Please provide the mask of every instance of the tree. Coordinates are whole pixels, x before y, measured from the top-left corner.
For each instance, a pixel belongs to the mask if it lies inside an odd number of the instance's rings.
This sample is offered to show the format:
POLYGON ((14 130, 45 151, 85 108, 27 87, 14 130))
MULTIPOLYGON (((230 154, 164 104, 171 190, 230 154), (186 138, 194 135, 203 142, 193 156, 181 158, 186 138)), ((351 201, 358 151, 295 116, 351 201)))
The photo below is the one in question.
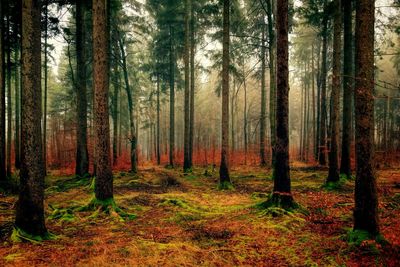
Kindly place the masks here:
POLYGON ((93 0, 93 71, 94 93, 94 110, 95 116, 94 121, 95 143, 96 178, 95 181, 95 195, 96 199, 104 201, 113 198, 113 177, 111 168, 110 149, 110 139, 108 101, 109 80, 108 53, 108 37, 109 33, 107 25, 107 19, 108 13, 106 7, 106 1, 102 0, 93 0))
POLYGON ((189 21, 190 13, 191 8, 190 7, 189 0, 185 0, 185 11, 184 22, 185 26, 184 57, 185 86, 184 93, 184 156, 183 171, 186 172, 190 171, 191 167, 190 154, 190 42, 189 33, 190 25, 189 21))
POLYGON ((260 127, 260 162, 261 166, 266 166, 265 145, 265 137, 266 109, 266 83, 265 79, 266 59, 266 49, 265 34, 266 30, 264 24, 263 25, 262 29, 261 60, 261 104, 260 127))
POLYGON ((343 109, 342 132, 341 162, 340 169, 340 173, 346 175, 349 179, 351 175, 350 143, 351 144, 352 116, 352 104, 353 88, 354 80, 352 79, 353 73, 353 50, 352 17, 352 1, 342 0, 343 6, 343 16, 344 24, 343 28, 344 32, 344 38, 343 51, 344 55, 343 60, 343 109))
POLYGON ((224 0, 223 3, 223 53, 222 58, 223 62, 222 77, 222 108, 221 137, 221 158, 219 174, 220 176, 220 184, 221 188, 227 187, 231 184, 229 173, 229 107, 229 76, 230 60, 229 51, 230 39, 229 35, 230 21, 230 0, 224 0))
MULTIPOLYGON (((6 121, 5 116, 5 111, 6 107, 5 102, 5 83, 4 60, 4 38, 3 34, 4 30, 4 24, 3 21, 0 25, 0 67, 1 65, 0 72, 0 179, 3 180, 6 178, 6 158, 5 131, 6 127, 5 122, 6 121)), ((3 13, 4 15, 3 6, 3 1, 0 1, 0 18, 3 19, 3 13)))
POLYGON ((276 120, 276 138, 275 151, 276 161, 274 165, 274 185, 272 197, 267 203, 285 208, 292 208, 294 205, 294 201, 291 192, 291 187, 289 161, 289 133, 288 129, 289 101, 289 78, 288 57, 289 53, 288 44, 288 0, 283 0, 277 2, 277 14, 278 14, 276 22, 277 44, 277 85, 276 120))
POLYGON ((330 128, 331 132, 330 137, 329 166, 329 171, 328 175, 327 182, 335 182, 339 181, 338 149, 339 145, 339 108, 341 81, 341 37, 342 19, 341 15, 342 11, 341 4, 341 0, 334 0, 334 28, 333 51, 333 57, 332 90, 331 95, 332 111, 330 115, 330 128))
POLYGON ((373 92, 374 86, 374 40, 375 0, 358 0, 356 4, 355 53, 355 77, 356 77, 354 94, 356 114, 355 115, 356 165, 355 199, 354 220, 354 230, 358 230, 367 231, 374 239, 379 233, 378 204, 377 188, 374 170, 374 118, 373 120, 374 104, 373 92))
POLYGON ((21 156, 20 189, 19 198, 16 207, 16 213, 15 226, 30 235, 39 236, 43 236, 48 232, 45 226, 43 201, 44 199, 44 164, 42 154, 41 113, 41 39, 40 29, 41 23, 41 0, 23 0, 22 11, 22 66, 21 70, 22 78, 22 105, 21 116, 21 156))
POLYGON ((85 0, 76 2, 76 12, 75 16, 76 26, 76 80, 75 88, 76 86, 77 108, 77 139, 76 164, 75 175, 83 176, 89 173, 89 158, 87 144, 87 91, 86 82, 87 70, 86 66, 87 62, 86 43, 86 27, 85 18, 89 3, 85 0))

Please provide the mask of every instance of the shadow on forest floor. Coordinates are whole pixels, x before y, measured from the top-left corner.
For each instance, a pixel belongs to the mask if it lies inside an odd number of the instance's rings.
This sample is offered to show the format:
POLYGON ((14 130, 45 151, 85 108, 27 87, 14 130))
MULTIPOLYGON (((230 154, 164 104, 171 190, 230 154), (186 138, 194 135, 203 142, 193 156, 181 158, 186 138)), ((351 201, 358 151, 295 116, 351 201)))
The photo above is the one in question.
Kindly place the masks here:
POLYGON ((50 175, 46 181, 46 223, 49 230, 59 236, 56 240, 44 242, 38 245, 27 243, 10 244, 8 236, 13 224, 15 195, 2 196, 0 203, 0 266, 10 265, 96 266, 123 265, 167 266, 188 265, 224 266, 247 265, 254 266, 277 265, 301 266, 316 265, 377 265, 400 266, 400 239, 400 170, 386 170, 378 172, 380 203, 381 232, 390 243, 384 247, 374 242, 365 242, 358 246, 350 245, 345 238, 352 225, 353 193, 354 181, 348 181, 335 190, 328 190, 321 187, 327 175, 327 170, 315 168, 294 168, 291 173, 293 194, 296 201, 301 205, 303 212, 262 211, 254 207, 267 198, 272 189, 271 171, 258 168, 237 168, 231 173, 235 190, 219 191, 217 187, 217 173, 211 173, 198 167, 191 174, 183 175, 180 170, 152 167, 141 170, 137 175, 122 172, 114 174, 115 202, 127 212, 137 215, 136 219, 123 221, 105 215, 93 216, 87 212, 78 212, 72 207, 83 206, 92 199, 91 178, 55 177, 50 175))

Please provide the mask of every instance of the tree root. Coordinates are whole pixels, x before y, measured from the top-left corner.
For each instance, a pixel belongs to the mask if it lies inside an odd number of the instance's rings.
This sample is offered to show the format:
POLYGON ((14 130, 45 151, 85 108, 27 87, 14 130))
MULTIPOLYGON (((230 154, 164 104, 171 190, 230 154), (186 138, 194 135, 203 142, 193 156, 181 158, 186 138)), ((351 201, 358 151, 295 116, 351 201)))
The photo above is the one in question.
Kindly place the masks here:
POLYGON ((23 230, 22 229, 15 226, 14 225, 13 231, 10 238, 13 243, 26 242, 30 242, 36 244, 40 243, 43 241, 48 240, 52 240, 57 239, 57 236, 49 232, 44 233, 46 234, 40 235, 32 235, 27 233, 23 230))
POLYGON ((86 206, 80 207, 75 210, 79 212, 92 211, 94 212, 88 217, 91 219, 96 218, 101 214, 105 214, 118 219, 119 221, 123 222, 127 220, 132 220, 136 218, 136 215, 129 213, 125 212, 124 210, 119 207, 118 207, 113 198, 106 199, 104 200, 100 200, 96 198, 93 198, 86 206))

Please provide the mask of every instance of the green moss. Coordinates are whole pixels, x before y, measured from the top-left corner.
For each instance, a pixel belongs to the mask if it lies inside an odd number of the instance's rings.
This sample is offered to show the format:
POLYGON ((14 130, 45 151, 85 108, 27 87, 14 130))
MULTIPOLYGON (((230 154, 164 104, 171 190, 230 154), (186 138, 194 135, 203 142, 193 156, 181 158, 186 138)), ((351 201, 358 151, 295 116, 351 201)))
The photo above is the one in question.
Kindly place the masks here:
POLYGON ((10 238, 13 243, 17 243, 26 241, 29 242, 36 244, 46 240, 53 240, 57 238, 57 236, 48 232, 47 232, 43 235, 32 235, 17 227, 14 227, 13 231, 10 238))
POLYGON ((6 261, 12 261, 24 258, 22 257, 22 253, 12 253, 10 254, 9 254, 3 258, 6 261))
POLYGON ((76 219, 73 213, 73 209, 71 208, 55 208, 50 205, 49 205, 53 210, 51 214, 48 217, 48 219, 53 220, 58 220, 62 222, 72 222, 76 219))
POLYGON ((349 244, 351 245, 360 246, 364 241, 368 240, 377 241, 375 242, 381 244, 385 244, 388 242, 387 241, 381 234, 375 235, 372 234, 367 231, 363 230, 357 230, 349 229, 347 233, 346 238, 349 244))
POLYGON ((119 207, 117 205, 114 200, 114 198, 109 198, 104 200, 100 200, 96 198, 93 198, 89 203, 88 205, 75 209, 80 212, 85 211, 93 211, 93 214, 88 217, 91 218, 96 218, 102 213, 109 215, 117 215, 116 217, 120 220, 118 221, 132 220, 136 218, 135 214, 128 213, 119 207))
POLYGON ((227 181, 225 181, 223 182, 218 184, 218 190, 225 190, 229 191, 234 190, 234 187, 232 183, 227 181))
POLYGON ((300 207, 293 199, 292 195, 289 193, 285 193, 273 192, 275 193, 271 194, 267 200, 257 205, 258 208, 262 208, 266 209, 273 208, 280 208, 285 210, 290 211, 300 208, 300 207))
POLYGON ((334 182, 328 182, 326 183, 321 187, 328 191, 333 191, 342 190, 348 181, 347 177, 345 176, 341 176, 339 180, 340 181, 334 182))

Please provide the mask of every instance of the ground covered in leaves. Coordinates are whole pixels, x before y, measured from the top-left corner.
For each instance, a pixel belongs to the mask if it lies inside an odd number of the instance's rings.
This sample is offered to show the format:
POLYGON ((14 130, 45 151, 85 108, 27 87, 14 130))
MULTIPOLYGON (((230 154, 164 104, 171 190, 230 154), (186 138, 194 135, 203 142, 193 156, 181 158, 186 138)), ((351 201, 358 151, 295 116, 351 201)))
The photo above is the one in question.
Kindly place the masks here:
POLYGON ((256 168, 238 168, 231 171, 235 190, 221 191, 217 189, 218 173, 210 169, 195 169, 192 174, 184 175, 180 171, 154 167, 141 169, 139 174, 115 173, 114 188, 116 204, 130 216, 122 217, 117 214, 88 211, 79 208, 89 203, 93 196, 91 178, 80 179, 72 177, 48 177, 45 203, 47 228, 58 238, 40 243, 11 243, 9 238, 13 225, 15 195, 0 195, 0 266, 38 266, 42 265, 63 266, 233 266, 241 265, 254 266, 360 266, 400 266, 400 170, 386 170, 377 172, 380 198, 379 206, 382 232, 388 243, 382 245, 373 241, 349 242, 349 232, 352 226, 353 190, 355 181, 343 181, 339 184, 321 188, 328 171, 305 167, 293 168, 291 173, 294 198, 301 207, 297 211, 289 212, 278 209, 259 209, 256 205, 266 200, 273 186, 269 171, 256 168))

